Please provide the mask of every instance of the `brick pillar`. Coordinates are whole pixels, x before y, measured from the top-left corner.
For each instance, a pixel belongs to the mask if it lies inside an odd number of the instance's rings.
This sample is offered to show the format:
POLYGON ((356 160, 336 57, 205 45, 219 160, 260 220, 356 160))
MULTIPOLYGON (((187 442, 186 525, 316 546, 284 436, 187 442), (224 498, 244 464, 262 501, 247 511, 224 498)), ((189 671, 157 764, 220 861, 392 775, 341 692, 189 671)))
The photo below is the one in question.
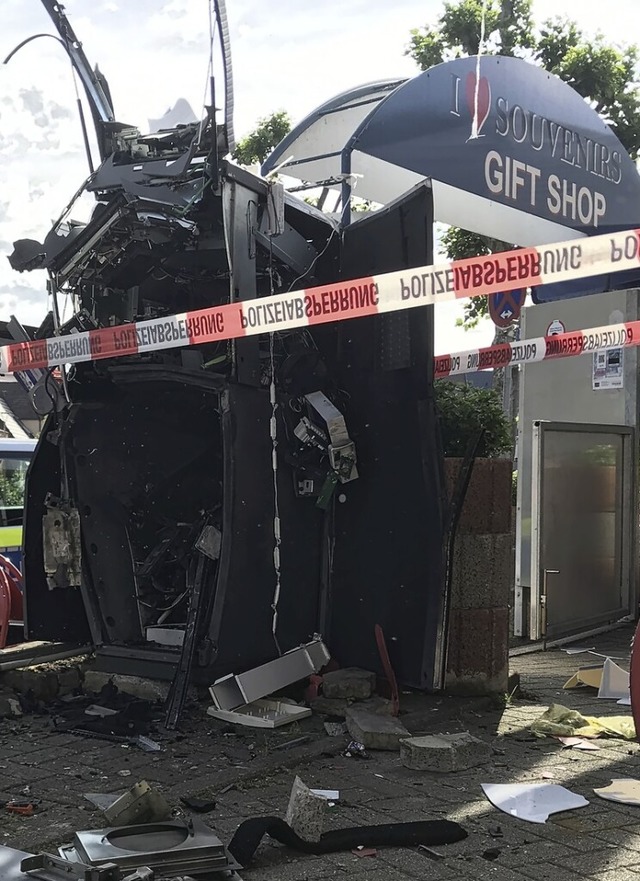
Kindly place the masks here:
MULTIPOLYGON (((475 464, 457 532, 453 558, 451 614, 450 618, 448 667, 446 684, 447 690, 459 693, 503 693, 507 691, 509 668, 509 606, 514 578, 514 542, 511 527, 512 505, 511 497, 512 465, 509 460, 478 459, 475 464)), ((449 491, 454 487, 461 464, 461 459, 446 459, 445 467, 449 491)))

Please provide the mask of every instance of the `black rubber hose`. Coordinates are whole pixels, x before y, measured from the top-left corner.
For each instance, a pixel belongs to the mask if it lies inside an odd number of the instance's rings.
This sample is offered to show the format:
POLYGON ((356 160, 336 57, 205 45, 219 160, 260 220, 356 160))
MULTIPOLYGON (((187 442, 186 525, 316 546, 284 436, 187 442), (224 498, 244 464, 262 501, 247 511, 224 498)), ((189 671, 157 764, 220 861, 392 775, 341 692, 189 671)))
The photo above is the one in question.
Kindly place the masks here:
POLYGON ((284 820, 274 817, 246 819, 238 828, 228 848, 233 857, 244 867, 248 866, 265 834, 290 848, 304 853, 317 855, 348 850, 358 847, 379 847, 383 846, 404 847, 423 845, 429 846, 450 844, 467 838, 467 832, 457 823, 446 820, 437 820, 348 828, 324 833, 318 842, 309 842, 300 838, 284 820))

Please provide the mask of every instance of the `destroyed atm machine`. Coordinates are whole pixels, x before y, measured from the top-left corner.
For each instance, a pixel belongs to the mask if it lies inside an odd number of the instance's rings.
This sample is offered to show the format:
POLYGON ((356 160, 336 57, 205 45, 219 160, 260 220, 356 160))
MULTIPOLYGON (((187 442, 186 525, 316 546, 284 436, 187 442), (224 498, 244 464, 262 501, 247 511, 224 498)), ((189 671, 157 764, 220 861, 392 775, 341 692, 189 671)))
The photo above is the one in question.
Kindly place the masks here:
MULTIPOLYGON (((443 632, 442 497, 432 381, 432 314, 422 308, 194 347, 170 348, 81 363, 64 370, 61 385, 43 377, 52 406, 28 476, 25 522, 26 627, 29 639, 92 643, 102 670, 171 679, 187 657, 189 678, 204 685, 267 662, 319 635, 339 664, 381 668, 374 630, 381 625, 399 682, 430 690, 442 686, 443 632)), ((429 183, 420 184, 401 199, 350 224, 340 224, 270 181, 249 173, 225 158, 233 145, 231 119, 218 126, 213 108, 205 120, 146 135, 116 121, 105 80, 91 69, 59 4, 43 1, 84 85, 95 122, 101 160, 79 191, 96 197, 90 221, 76 223, 73 200, 43 242, 17 241, 10 261, 17 271, 45 270, 54 308, 35 338, 57 337, 68 346, 77 331, 110 326, 129 327, 138 320, 165 317, 240 300, 267 300, 273 294, 432 263, 432 207, 429 183), (61 324, 57 302, 65 294, 75 304, 73 318, 61 324)), ((218 5, 222 39, 226 39, 225 11, 218 5)))

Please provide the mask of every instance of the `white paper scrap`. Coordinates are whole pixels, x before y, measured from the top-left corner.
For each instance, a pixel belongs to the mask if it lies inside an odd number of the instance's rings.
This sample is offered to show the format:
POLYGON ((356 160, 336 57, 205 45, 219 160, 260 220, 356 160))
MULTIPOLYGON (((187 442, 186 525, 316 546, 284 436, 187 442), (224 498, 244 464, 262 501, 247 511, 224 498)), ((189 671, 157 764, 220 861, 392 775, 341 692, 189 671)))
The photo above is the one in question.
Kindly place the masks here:
POLYGON ((526 821, 540 824, 544 823, 551 814, 586 806, 590 803, 583 797, 557 784, 483 784, 482 788, 489 801, 497 808, 505 813, 526 821))
POLYGON ((564 746, 586 751, 596 751, 600 749, 600 746, 593 741, 574 736, 567 737, 559 737, 557 738, 564 746))
POLYGON ((340 792, 337 790, 333 790, 311 789, 310 792, 315 795, 322 797, 328 800, 334 801, 338 801, 340 797, 340 792))
POLYGON ((592 646, 593 647, 572 647, 562 648, 562 651, 569 655, 579 654, 584 653, 591 652, 596 648, 592 646))

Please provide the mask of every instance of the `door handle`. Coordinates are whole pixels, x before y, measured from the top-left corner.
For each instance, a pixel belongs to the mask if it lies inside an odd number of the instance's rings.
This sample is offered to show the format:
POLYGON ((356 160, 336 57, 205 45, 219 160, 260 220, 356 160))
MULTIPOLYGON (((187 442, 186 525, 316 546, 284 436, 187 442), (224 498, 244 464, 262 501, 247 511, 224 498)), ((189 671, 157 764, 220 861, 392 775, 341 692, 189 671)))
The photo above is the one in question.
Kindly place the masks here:
POLYGON ((560 570, 552 569, 543 569, 543 589, 540 598, 540 603, 542 615, 541 629, 543 638, 543 649, 546 650, 547 638, 547 618, 548 614, 547 605, 547 598, 548 576, 560 574, 560 570))

